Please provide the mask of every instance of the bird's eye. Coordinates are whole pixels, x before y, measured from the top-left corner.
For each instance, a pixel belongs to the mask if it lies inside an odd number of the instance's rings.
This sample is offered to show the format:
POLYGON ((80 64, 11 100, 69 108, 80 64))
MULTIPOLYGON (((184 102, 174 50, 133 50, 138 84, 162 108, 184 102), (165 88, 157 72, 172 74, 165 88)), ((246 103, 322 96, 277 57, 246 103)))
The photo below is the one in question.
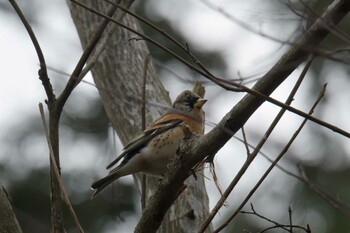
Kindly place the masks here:
POLYGON ((191 106, 189 107, 193 108, 195 104, 198 99, 197 97, 192 96, 190 97, 186 100, 186 105, 191 106))

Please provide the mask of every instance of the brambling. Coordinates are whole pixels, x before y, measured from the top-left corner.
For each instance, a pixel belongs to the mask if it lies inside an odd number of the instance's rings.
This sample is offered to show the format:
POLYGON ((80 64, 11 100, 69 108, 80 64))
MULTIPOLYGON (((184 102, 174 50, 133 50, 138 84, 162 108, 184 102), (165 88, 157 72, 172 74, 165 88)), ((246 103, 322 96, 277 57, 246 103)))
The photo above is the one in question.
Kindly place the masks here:
POLYGON ((107 169, 111 168, 122 159, 121 163, 109 172, 107 176, 94 182, 90 187, 96 191, 91 198, 95 197, 99 193, 105 188, 120 177, 141 172, 152 175, 158 176, 162 176, 167 172, 169 162, 174 158, 175 154, 185 135, 183 127, 187 127, 191 132, 200 134, 202 130, 204 122, 202 108, 207 100, 203 99, 192 91, 186 90, 178 96, 169 110, 152 124, 145 129, 142 133, 126 145, 122 152, 112 163, 107 166, 107 169))

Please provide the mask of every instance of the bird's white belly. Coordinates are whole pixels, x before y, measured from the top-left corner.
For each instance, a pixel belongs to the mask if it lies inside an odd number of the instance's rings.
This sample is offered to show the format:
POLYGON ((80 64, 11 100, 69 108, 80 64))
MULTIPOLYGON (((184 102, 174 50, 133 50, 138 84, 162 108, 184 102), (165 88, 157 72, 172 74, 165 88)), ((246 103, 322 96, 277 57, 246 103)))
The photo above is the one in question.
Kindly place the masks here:
POLYGON ((181 127, 177 127, 169 130, 165 133, 160 134, 150 141, 149 145, 140 151, 143 156, 144 168, 143 172, 148 174, 155 175, 164 175, 168 169, 167 165, 169 164, 176 154, 178 148, 181 143, 183 136, 183 131, 181 127))

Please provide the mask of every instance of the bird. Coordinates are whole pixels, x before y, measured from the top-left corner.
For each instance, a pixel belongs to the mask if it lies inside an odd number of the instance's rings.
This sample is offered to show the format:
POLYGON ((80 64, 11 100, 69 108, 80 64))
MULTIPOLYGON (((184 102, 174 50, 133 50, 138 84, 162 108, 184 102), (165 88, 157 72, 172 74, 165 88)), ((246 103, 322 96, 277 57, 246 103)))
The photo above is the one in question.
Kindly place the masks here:
POLYGON ((99 193, 116 180, 124 176, 141 172, 143 173, 162 177, 166 172, 168 168, 168 164, 174 159, 175 154, 185 135, 184 126, 192 132, 201 135, 204 123, 204 115, 202 108, 207 101, 192 91, 186 90, 177 96, 171 107, 161 116, 150 125, 139 135, 130 141, 124 148, 120 155, 105 168, 111 168, 121 160, 120 164, 111 170, 108 175, 92 183, 91 188, 95 191, 91 198, 96 197, 99 193))

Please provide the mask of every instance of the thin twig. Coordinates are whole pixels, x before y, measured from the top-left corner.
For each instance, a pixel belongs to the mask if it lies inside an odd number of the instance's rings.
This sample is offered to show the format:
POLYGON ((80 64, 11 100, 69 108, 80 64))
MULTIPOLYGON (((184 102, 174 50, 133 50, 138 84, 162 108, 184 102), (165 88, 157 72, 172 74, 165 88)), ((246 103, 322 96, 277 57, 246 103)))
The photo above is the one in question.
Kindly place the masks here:
POLYGON ((84 232, 77 217, 66 192, 62 181, 59 172, 56 162, 54 154, 49 136, 48 127, 47 125, 42 103, 39 103, 39 107, 41 118, 45 133, 49 149, 49 152, 51 163, 52 161, 54 173, 59 185, 59 187, 66 203, 73 218, 73 220, 80 233, 84 233, 84 232))
POLYGON ((269 231, 273 229, 278 229, 278 228, 282 229, 291 233, 287 228, 289 227, 291 228, 295 228, 300 229, 306 232, 307 233, 311 233, 311 231, 304 227, 297 225, 289 225, 279 224, 274 226, 268 227, 256 233, 264 233, 269 231))
POLYGON ((243 137, 243 143, 246 149, 247 157, 249 157, 251 153, 250 152, 249 147, 248 143, 249 144, 247 140, 246 135, 244 128, 244 125, 241 129, 243 137))
POLYGON ((246 214, 251 214, 255 215, 264 220, 266 220, 266 221, 276 225, 279 225, 279 223, 271 219, 267 218, 267 217, 260 214, 256 211, 252 203, 250 203, 251 210, 252 212, 245 211, 241 211, 241 213, 246 214))
POLYGON ((290 232, 292 233, 292 228, 293 230, 292 224, 293 226, 292 217, 292 210, 290 206, 289 206, 288 210, 289 222, 290 228, 290 232))
POLYGON ((56 98, 54 94, 53 89, 51 84, 47 73, 47 69, 45 59, 38 41, 30 25, 22 12, 17 4, 15 0, 9 0, 10 2, 17 14, 20 18, 27 31, 34 46, 40 63, 40 68, 38 73, 39 75, 39 79, 41 80, 45 90, 49 102, 55 102, 56 98))
MULTIPOLYGON (((219 182, 219 180, 216 173, 215 165, 214 161, 210 163, 210 171, 212 174, 213 180, 215 185, 221 196, 223 195, 223 192, 221 186, 219 182)), ((228 205, 226 202, 222 205, 227 206, 228 206, 228 205)))
MULTIPOLYGON (((58 98, 57 109, 59 113, 61 112, 65 103, 75 87, 76 87, 79 82, 80 82, 79 77, 83 68, 85 65, 92 52, 96 46, 108 24, 110 21, 105 19, 98 28, 94 34, 91 41, 90 42, 84 51, 78 62, 67 83, 66 86, 58 98)), ((111 7, 108 11, 108 15, 112 16, 116 10, 116 7, 111 6, 111 7)))
MULTIPOLYGON (((104 34, 105 34, 100 40, 100 41, 96 46, 94 50, 80 74, 79 79, 80 80, 82 80, 88 72, 92 69, 102 53, 105 49, 107 43, 112 36, 113 34, 116 30, 117 26, 116 24, 113 24, 109 26, 104 34)), ((124 8, 128 9, 132 4, 135 0, 125 0, 123 1, 118 1, 122 3, 124 7, 124 8)), ((117 12, 117 14, 115 18, 117 21, 122 21, 123 17, 125 16, 125 12, 117 12)))
MULTIPOLYGON (((173 70, 167 66, 162 63, 162 62, 155 59, 152 59, 153 63, 158 67, 168 72, 173 75, 181 81, 186 83, 190 83, 192 84, 196 82, 196 81, 189 78, 182 77, 179 73, 173 70)), ((240 78, 238 78, 227 79, 227 81, 232 82, 238 82, 243 85, 244 84, 254 83, 255 82, 260 79, 260 77, 264 72, 259 72, 259 74, 255 74, 248 76, 246 76, 242 77, 238 71, 237 77, 238 76, 240 78)), ((206 85, 216 85, 216 84, 208 80, 201 80, 201 83, 206 85)))
MULTIPOLYGON (((146 126, 146 84, 148 69, 150 58, 150 54, 149 54, 145 57, 144 61, 143 74, 142 93, 141 111, 141 115, 142 123, 141 121, 142 131, 145 130, 146 126)), ((146 204, 146 187, 147 183, 146 174, 142 174, 141 179, 141 204, 142 210, 145 208, 146 204)))
MULTIPOLYGON (((305 175, 300 167, 298 165, 299 170, 301 174, 300 176, 295 175, 293 176, 307 184, 311 190, 312 190, 318 195, 322 198, 326 200, 330 205, 341 213, 345 215, 346 217, 350 219, 350 214, 349 210, 350 208, 349 204, 344 203, 340 202, 338 197, 335 197, 330 194, 315 183, 309 180, 305 175), (343 208, 348 210, 346 211, 344 210, 340 207, 344 207, 343 208)), ((290 172, 289 174, 288 171, 286 173, 290 175, 290 172)))
POLYGON ((308 233, 312 231, 309 231, 309 227, 307 224, 307 228, 298 225, 294 225, 288 224, 289 225, 283 224, 281 224, 260 214, 255 210, 253 205, 251 204, 250 204, 252 212, 246 211, 241 211, 242 214, 247 214, 254 215, 275 225, 259 231, 259 233, 267 232, 268 230, 273 229, 279 228, 291 233, 293 228, 301 229, 308 233))
POLYGON ((193 64, 197 65, 200 69, 208 75, 214 77, 214 76, 191 52, 189 46, 187 42, 185 45, 185 46, 180 43, 175 39, 172 37, 167 33, 153 24, 139 16, 120 6, 119 5, 108 0, 104 0, 114 5, 131 15, 152 28, 168 39, 177 46, 184 52, 189 56, 193 63, 193 64))
POLYGON ((141 125, 142 127, 142 131, 145 130, 146 126, 146 90, 147 76, 150 59, 150 54, 148 54, 145 58, 144 60, 143 75, 142 92, 141 97, 142 95, 141 112, 141 116, 142 120, 141 125))
MULTIPOLYGON (((254 150, 250 155, 228 187, 225 191, 224 194, 217 203, 211 212, 208 217, 204 222, 198 232, 203 233, 209 224, 218 212, 222 205, 225 201, 248 168, 255 158, 276 126, 284 114, 286 110, 285 109, 281 109, 260 141, 254 150)), ((311 56, 308 61, 303 70, 292 90, 287 99, 285 103, 288 105, 290 105, 306 74, 313 60, 313 56, 311 56)))

